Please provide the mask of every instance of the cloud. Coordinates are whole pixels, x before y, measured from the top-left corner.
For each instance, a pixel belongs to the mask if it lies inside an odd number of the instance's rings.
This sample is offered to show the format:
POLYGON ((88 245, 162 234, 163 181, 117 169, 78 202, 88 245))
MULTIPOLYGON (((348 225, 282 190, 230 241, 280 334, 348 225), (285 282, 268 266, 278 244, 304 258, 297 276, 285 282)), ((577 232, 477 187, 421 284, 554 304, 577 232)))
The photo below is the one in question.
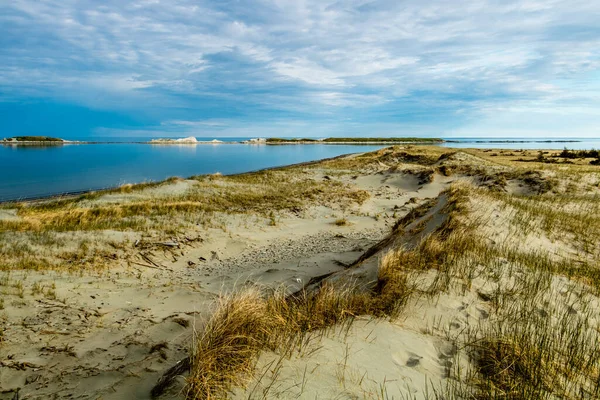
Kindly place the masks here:
POLYGON ((172 120, 170 121, 166 121, 161 123, 161 125, 166 126, 175 126, 196 127, 200 126, 217 127, 226 126, 229 124, 225 121, 215 120, 192 121, 182 120, 172 120))
MULTIPOLYGON (((293 2, 278 0, 220 2, 181 0, 174 2, 140 1, 15 0, 0 6, 0 102, 59 101, 95 109, 129 112, 133 117, 151 114, 154 127, 176 126, 192 130, 203 124, 199 121, 240 121, 258 127, 302 120, 309 126, 323 125, 334 131, 346 132, 360 126, 368 132, 370 126, 388 132, 408 126, 449 135, 473 125, 484 135, 487 127, 498 130, 493 118, 518 121, 510 115, 527 115, 542 120, 544 115, 554 113, 568 119, 569 113, 600 112, 596 87, 600 81, 600 59, 594 50, 600 47, 600 4, 581 0, 466 0, 451 6, 444 0, 420 1, 366 0, 293 2)), ((546 129, 556 131, 567 124, 540 124, 532 132, 539 135, 546 129)), ((592 123, 579 126, 581 135, 593 135, 592 123)), ((501 123, 503 130, 523 133, 523 129, 501 123)))

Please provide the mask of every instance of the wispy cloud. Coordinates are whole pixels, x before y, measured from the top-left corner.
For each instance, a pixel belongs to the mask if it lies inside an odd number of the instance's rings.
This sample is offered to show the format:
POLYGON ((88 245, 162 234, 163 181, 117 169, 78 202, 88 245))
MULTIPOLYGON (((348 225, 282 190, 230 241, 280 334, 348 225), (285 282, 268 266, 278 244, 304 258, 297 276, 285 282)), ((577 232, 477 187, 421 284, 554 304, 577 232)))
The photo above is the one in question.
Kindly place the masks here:
POLYGON ((175 126, 194 127, 198 127, 198 126, 202 127, 206 126, 211 127, 216 127, 227 126, 228 124, 226 121, 214 120, 195 121, 179 120, 172 120, 166 121, 161 123, 161 125, 166 126, 175 126))
MULTIPOLYGON (((440 134, 524 134, 568 134, 566 119, 585 115, 586 123, 575 127, 580 135, 595 135, 600 116, 597 90, 600 80, 600 26, 600 3, 578 0, 467 0, 449 6, 445 0, 419 1, 367 0, 290 2, 277 0, 211 2, 186 0, 168 2, 141 0, 131 2, 79 0, 15 0, 0 6, 0 102, 17 104, 54 101, 100 110, 126 113, 159 131, 165 127, 192 132, 200 127, 219 128, 218 134, 241 132, 252 124, 257 130, 303 121, 305 129, 350 132, 358 126, 367 134, 394 133, 408 126, 440 134), (543 123, 549 113, 561 120, 552 125, 543 123)), ((121 126, 123 132, 140 128, 121 126)))

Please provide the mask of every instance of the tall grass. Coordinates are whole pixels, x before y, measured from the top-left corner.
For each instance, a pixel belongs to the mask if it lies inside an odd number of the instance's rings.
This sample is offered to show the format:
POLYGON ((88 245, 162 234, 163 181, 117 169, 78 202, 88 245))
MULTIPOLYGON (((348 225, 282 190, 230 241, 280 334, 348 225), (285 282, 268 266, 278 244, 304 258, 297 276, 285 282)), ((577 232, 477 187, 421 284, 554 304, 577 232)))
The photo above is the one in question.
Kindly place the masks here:
MULTIPOLYGON (((454 381, 444 393, 445 398, 501 399, 566 399, 597 398, 600 394, 600 367, 599 324, 596 317, 598 304, 596 291, 599 262, 597 258, 592 258, 594 265, 583 266, 578 256, 563 254, 558 258, 547 249, 528 249, 514 243, 529 240, 544 229, 556 234, 556 239, 570 240, 564 233, 567 228, 582 235, 597 231, 598 223, 592 216, 584 230, 577 217, 570 219, 562 216, 559 208, 556 223, 538 225, 536 229, 514 229, 514 242, 496 243, 488 239, 480 228, 488 223, 487 219, 473 220, 478 202, 472 202, 469 198, 482 196, 481 190, 454 190, 453 201, 463 206, 456 208, 446 226, 422 242, 414 250, 401 252, 396 259, 398 263, 418 265, 422 268, 434 268, 438 273, 427 291, 429 295, 453 290, 459 282, 463 290, 471 290, 474 278, 483 279, 495 290, 481 295, 489 303, 490 317, 457 333, 447 332, 448 337, 463 349, 462 356, 469 360, 471 367, 466 371, 455 370, 454 381), (564 277, 579 278, 569 282, 564 277), (589 278, 582 282, 581 277, 589 278)), ((492 195, 487 192, 488 200, 500 198, 508 203, 524 201, 531 203, 530 215, 547 215, 550 211, 543 205, 552 201, 540 196, 522 199, 511 196, 492 195)), ((527 223, 526 219, 512 219, 509 212, 502 214, 510 225, 527 223)))
MULTIPOLYGON (((400 316, 410 297, 418 295, 433 299, 444 292, 464 293, 474 291, 488 304, 489 316, 457 332, 448 330, 443 333, 459 349, 447 387, 435 391, 434 398, 511 399, 590 399, 600 397, 600 326, 596 318, 598 303, 594 287, 566 277, 591 277, 590 271, 598 271, 597 265, 583 270, 578 260, 564 256, 558 259, 546 250, 514 246, 511 242, 498 243, 489 240, 480 228, 490 222, 475 211, 473 199, 482 196, 481 190, 464 185, 456 185, 446 192, 448 220, 436 231, 422 240, 413 248, 396 248, 386 253, 381 262, 376 283, 372 286, 324 284, 320 290, 302 292, 290 299, 278 294, 265 297, 257 292, 235 294, 220 305, 197 344, 193 369, 188 388, 190 399, 224 398, 231 385, 244 385, 252 375, 256 358, 261 351, 268 349, 287 357, 299 346, 307 332, 321 331, 342 323, 350 323, 355 316, 365 314, 388 318, 400 316), (414 276, 427 271, 435 271, 434 278, 417 287, 414 276), (473 286, 476 280, 488 282, 490 289, 485 292, 473 286), (461 358, 466 358, 468 369, 460 370, 461 358), (228 371, 224 378, 218 371, 228 371), (219 354, 222 358, 217 359, 210 354, 219 354), (232 341, 242 346, 231 346, 232 341)), ((524 199, 484 192, 490 201, 499 199, 508 203, 502 216, 511 225, 526 223, 510 217, 511 202, 537 202, 543 208, 548 199, 540 195, 524 199)), ((516 240, 525 240, 539 232, 541 225, 551 232, 565 230, 568 219, 560 217, 560 223, 540 225, 535 229, 514 229, 516 240)), ((570 227, 580 226, 577 217, 570 227)), ((597 229, 593 219, 588 229, 597 229)), ((566 207, 571 213, 578 206, 566 207)))
POLYGON ((192 371, 188 379, 187 397, 191 399, 202 399, 225 398, 230 387, 244 385, 252 378, 257 358, 261 351, 268 350, 277 352, 287 358, 304 343, 311 332, 322 331, 343 324, 351 324, 354 318, 361 315, 376 315, 382 317, 393 317, 399 315, 411 293, 411 288, 399 269, 393 272, 388 259, 384 259, 376 288, 365 287, 353 282, 326 283, 317 290, 303 290, 291 296, 285 296, 282 290, 268 295, 254 289, 234 293, 220 299, 214 312, 197 338, 192 359, 192 371))

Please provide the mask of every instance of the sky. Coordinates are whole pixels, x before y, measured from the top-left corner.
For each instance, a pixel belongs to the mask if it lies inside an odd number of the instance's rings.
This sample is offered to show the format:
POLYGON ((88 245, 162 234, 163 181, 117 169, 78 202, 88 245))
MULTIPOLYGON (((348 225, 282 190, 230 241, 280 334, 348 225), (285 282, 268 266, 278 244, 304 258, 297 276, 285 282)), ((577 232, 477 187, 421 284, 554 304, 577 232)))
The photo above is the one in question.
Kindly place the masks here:
POLYGON ((335 0, 221 0, 217 1, 157 0, 13 0, 0 2, 0 137, 30 134, 76 139, 114 137, 316 137, 339 136, 507 137, 600 137, 600 2, 587 0, 418 0, 335 0))

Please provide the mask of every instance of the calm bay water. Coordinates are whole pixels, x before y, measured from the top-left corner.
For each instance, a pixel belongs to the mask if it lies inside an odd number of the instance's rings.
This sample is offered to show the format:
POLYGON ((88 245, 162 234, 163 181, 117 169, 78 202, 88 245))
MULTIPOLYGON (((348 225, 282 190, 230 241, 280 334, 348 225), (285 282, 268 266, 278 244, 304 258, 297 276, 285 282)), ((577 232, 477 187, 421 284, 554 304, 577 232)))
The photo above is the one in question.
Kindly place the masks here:
MULTIPOLYGON (((274 146, 237 144, 197 145, 157 145, 126 143, 113 144, 68 144, 60 146, 0 146, 0 201, 14 200, 47 196, 64 193, 115 187, 123 184, 162 180, 174 176, 184 177, 218 172, 230 174, 332 157, 344 154, 372 151, 385 146, 381 145, 288 145, 274 146)), ((561 149, 565 147, 572 149, 600 148, 600 139, 582 139, 578 142, 565 143, 553 142, 539 142, 523 139, 518 142, 501 142, 502 139, 475 139, 469 138, 443 144, 447 147, 467 148, 471 147, 521 149, 561 149)))
POLYGON ((566 148, 574 150, 591 149, 600 149, 600 138, 583 138, 579 139, 575 138, 553 139, 549 140, 533 139, 497 138, 490 139, 480 138, 450 138, 447 143, 441 145, 445 147, 462 148, 488 148, 511 149, 561 149, 566 148))
POLYGON ((33 147, 29 146, 0 146, 0 201, 46 196, 74 191, 94 190, 126 184, 162 180, 172 176, 187 177, 194 175, 213 173, 231 174, 331 157, 351 153, 371 151, 385 146, 341 145, 287 145, 275 146, 232 144, 208 145, 157 145, 124 143, 120 144, 89 144, 33 147))

